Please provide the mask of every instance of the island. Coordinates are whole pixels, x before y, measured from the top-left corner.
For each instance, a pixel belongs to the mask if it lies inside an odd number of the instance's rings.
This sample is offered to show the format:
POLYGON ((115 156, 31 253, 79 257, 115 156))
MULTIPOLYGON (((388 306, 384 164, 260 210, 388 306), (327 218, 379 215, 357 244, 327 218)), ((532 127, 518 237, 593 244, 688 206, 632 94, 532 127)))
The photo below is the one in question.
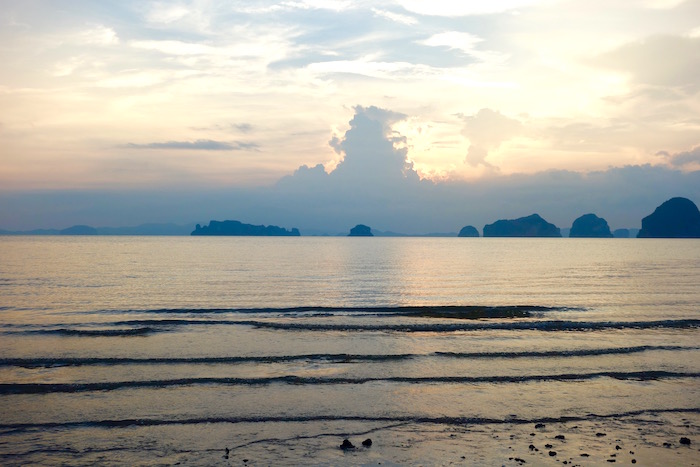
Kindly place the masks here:
POLYGON ((458 237, 479 237, 479 233, 477 229, 470 225, 466 225, 468 226, 463 227, 458 234, 458 237))
POLYGON ((203 227, 197 224, 194 231, 190 233, 193 236, 301 236, 299 231, 296 227, 288 231, 284 228, 272 225, 267 226, 259 225, 246 224, 236 220, 217 221, 211 220, 208 226, 203 227))
POLYGON ((98 235, 98 230, 90 226, 84 225, 76 225, 59 231, 59 235, 98 235))
POLYGON ((700 212, 695 204, 690 199, 679 197, 675 197, 666 201, 656 208, 654 212, 642 219, 642 228, 637 235, 638 238, 700 238, 700 212))
POLYGON ((560 229, 554 225, 545 221, 542 217, 537 214, 512 220, 499 220, 492 224, 488 224, 484 226, 483 231, 484 237, 561 237, 560 229))
POLYGON ((612 238, 613 236, 606 220, 597 216, 597 215, 590 213, 581 216, 574 221, 570 230, 569 237, 576 238, 612 238))
POLYGON ((355 237, 370 237, 374 236, 371 231, 371 228, 367 226, 362 224, 358 224, 350 230, 348 236, 355 237))

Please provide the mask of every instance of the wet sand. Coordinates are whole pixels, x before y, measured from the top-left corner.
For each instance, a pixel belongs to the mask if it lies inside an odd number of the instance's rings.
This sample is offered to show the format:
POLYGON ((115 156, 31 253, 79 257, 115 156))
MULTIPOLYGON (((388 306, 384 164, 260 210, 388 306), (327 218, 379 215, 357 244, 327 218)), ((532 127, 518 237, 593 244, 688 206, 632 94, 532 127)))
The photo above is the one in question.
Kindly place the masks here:
POLYGON ((487 465, 552 465, 588 466, 593 465, 671 465, 694 466, 700 465, 700 417, 696 414, 665 414, 661 416, 646 416, 640 425, 633 419, 534 424, 510 424, 459 426, 400 424, 368 428, 361 425, 347 427, 355 431, 343 432, 339 426, 328 427, 328 432, 291 437, 287 439, 273 437, 231 447, 228 457, 221 451, 221 460, 231 465, 265 465, 255 460, 277 457, 281 464, 300 463, 311 465, 487 465), (344 450, 339 446, 346 438, 356 447, 344 450), (362 441, 368 438, 372 439, 372 446, 362 446, 362 441), (688 438, 690 445, 681 442, 681 438, 688 438))

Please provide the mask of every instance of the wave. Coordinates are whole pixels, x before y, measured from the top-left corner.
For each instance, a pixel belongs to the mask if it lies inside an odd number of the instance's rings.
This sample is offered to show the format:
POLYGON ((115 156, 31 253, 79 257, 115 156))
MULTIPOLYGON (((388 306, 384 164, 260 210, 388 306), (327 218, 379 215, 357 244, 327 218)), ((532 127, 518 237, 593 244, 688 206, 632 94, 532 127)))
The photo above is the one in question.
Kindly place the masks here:
POLYGON ((120 419, 90 420, 62 422, 28 423, 18 423, 0 424, 0 430, 6 433, 12 431, 16 432, 36 430, 88 428, 123 428, 174 425, 229 424, 254 423, 285 423, 330 422, 338 421, 347 422, 365 422, 458 425, 517 425, 543 423, 547 424, 590 421, 610 419, 620 420, 625 418, 649 415, 657 415, 673 413, 684 414, 700 414, 700 408, 694 407, 660 409, 645 409, 623 412, 603 414, 588 413, 590 414, 555 417, 526 418, 510 417, 503 419, 479 417, 440 417, 402 416, 373 416, 326 415, 251 417, 210 417, 175 419, 120 419))
MULTIPOLYGON (((463 323, 427 324, 352 324, 304 323, 257 321, 234 321, 235 324, 264 328, 283 330, 325 331, 388 331, 411 332, 446 332, 492 330, 524 330, 547 331, 583 331, 637 329, 646 329, 669 328, 673 329, 696 328, 700 327, 700 319, 680 319, 678 320, 641 321, 592 322, 553 320, 463 323)), ((194 321, 186 324, 199 324, 194 321)))
POLYGON ((28 334, 37 334, 85 337, 119 337, 142 336, 164 331, 163 327, 154 327, 143 326, 139 327, 124 329, 92 329, 70 328, 63 328, 28 330, 19 331, 19 333, 28 334))
POLYGON ((528 330, 548 332, 565 331, 588 331, 641 329, 687 329, 700 327, 700 319, 683 319, 648 321, 600 321, 533 320, 488 322, 490 321, 437 323, 403 323, 399 324, 383 323, 362 324, 346 323, 335 323, 246 320, 189 319, 168 318, 164 319, 150 319, 128 320, 98 324, 102 326, 114 326, 122 329, 94 329, 62 327, 58 328, 53 327, 34 329, 27 329, 30 325, 17 326, 5 325, 4 334, 36 334, 86 337, 107 336, 117 336, 121 337, 140 336, 161 332, 170 332, 176 329, 189 326, 248 326, 263 329, 270 329, 284 331, 314 331, 371 332, 377 331, 394 332, 441 332, 479 331, 498 330, 510 331, 528 330))
POLYGON ((631 347, 534 351, 470 352, 437 352, 426 354, 311 354, 270 356, 195 357, 141 358, 115 357, 98 357, 76 358, 69 357, 33 358, 0 358, 0 367, 18 367, 31 368, 65 366, 103 366, 126 365, 232 364, 245 363, 280 363, 296 361, 323 361, 341 363, 397 361, 431 357, 465 359, 532 358, 557 358, 631 354, 652 351, 687 351, 700 350, 700 347, 690 347, 666 345, 656 346, 647 345, 631 347))
POLYGON ((0 358, 0 367, 14 366, 28 368, 63 366, 81 366, 98 365, 102 366, 121 365, 168 365, 191 364, 226 364, 249 363, 280 363, 296 361, 360 362, 406 360, 423 356, 416 354, 366 355, 354 354, 303 354, 301 355, 262 356, 205 357, 144 358, 102 357, 74 358, 0 358))
POLYGON ((271 377, 247 378, 223 377, 180 378, 176 379, 125 381, 82 383, 0 383, 0 394, 38 394, 87 392, 142 388, 158 388, 203 385, 256 386, 280 383, 294 385, 320 385, 363 384, 377 382, 418 384, 444 383, 463 384, 490 383, 494 384, 559 381, 559 382, 588 380, 606 377, 621 380, 650 381, 663 379, 700 378, 700 372, 641 371, 631 372, 622 372, 606 371, 603 372, 536 375, 504 376, 446 376, 424 377, 331 377, 327 378, 313 377, 301 377, 292 375, 271 377))
POLYGON ((189 319, 164 319, 162 320, 131 320, 115 322, 114 325, 123 326, 139 326, 144 325, 173 327, 178 326, 188 326, 239 325, 280 330, 329 331, 390 331, 413 332, 445 332, 487 330, 527 330, 550 331, 590 331, 612 329, 642 329, 665 328, 679 329, 700 327, 700 319, 661 320, 655 321, 627 321, 605 322, 550 320, 462 323, 432 323, 428 324, 416 323, 390 324, 383 323, 371 324, 329 323, 309 323, 252 320, 211 320, 189 319))
POLYGON ((630 354, 651 351, 685 351, 700 350, 700 347, 689 347, 668 345, 656 346, 645 345, 647 346, 622 347, 610 348, 582 349, 540 351, 515 351, 493 352, 436 352, 435 355, 447 357, 458 358, 476 359, 481 358, 546 358, 579 357, 592 356, 630 354))
MULTIPOLYGON (((521 317, 531 316, 532 313, 553 311, 580 310, 580 308, 543 306, 539 305, 502 305, 492 306, 470 305, 425 305, 421 306, 387 306, 365 307, 342 307, 320 306, 251 308, 174 308, 131 310, 105 310, 97 313, 111 313, 122 314, 127 313, 150 314, 270 314, 281 315, 314 314, 331 316, 337 314, 387 315, 466 319, 521 317)), ((92 314, 95 312, 79 312, 92 314)))

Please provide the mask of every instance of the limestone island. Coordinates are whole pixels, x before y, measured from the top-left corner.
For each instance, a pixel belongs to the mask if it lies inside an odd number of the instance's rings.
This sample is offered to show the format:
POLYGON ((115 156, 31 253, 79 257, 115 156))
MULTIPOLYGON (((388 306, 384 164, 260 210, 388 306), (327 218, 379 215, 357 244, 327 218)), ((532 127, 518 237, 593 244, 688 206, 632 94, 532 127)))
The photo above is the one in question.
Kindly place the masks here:
POLYGON ((479 237, 479 233, 477 229, 470 225, 466 225, 468 226, 463 227, 458 234, 458 237, 479 237))
POLYGON ((244 224, 239 221, 233 220, 219 221, 211 220, 208 226, 203 227, 197 224, 195 230, 190 234, 193 236, 300 236, 300 231, 296 228, 292 228, 290 231, 278 226, 270 225, 271 226, 244 224))
POLYGON ((488 224, 484 226, 483 231, 484 237, 562 237, 560 229, 554 225, 545 221, 542 217, 537 214, 512 220, 499 220, 492 224, 488 224))
POLYGON ((597 215, 590 213, 581 216, 574 221, 570 230, 569 237, 576 238, 612 238, 613 236, 606 220, 597 216, 597 215))
POLYGON ((59 231, 59 235, 98 235, 98 230, 90 226, 84 225, 76 225, 59 231))
POLYGON ((362 224, 358 224, 349 231, 351 232, 347 235, 353 237, 357 236, 362 237, 370 237, 374 236, 371 231, 370 227, 362 224))
POLYGON ((642 219, 642 227, 637 236, 639 238, 700 238, 700 212, 695 204, 689 199, 680 197, 676 197, 666 201, 656 208, 654 212, 648 216, 642 219))

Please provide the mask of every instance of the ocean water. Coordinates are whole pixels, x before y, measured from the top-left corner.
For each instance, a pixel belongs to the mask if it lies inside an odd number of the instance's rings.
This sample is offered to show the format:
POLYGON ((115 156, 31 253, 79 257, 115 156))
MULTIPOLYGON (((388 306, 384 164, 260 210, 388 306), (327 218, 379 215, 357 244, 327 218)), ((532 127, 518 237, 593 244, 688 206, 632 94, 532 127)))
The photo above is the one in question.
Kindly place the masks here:
POLYGON ((0 464, 5 465, 499 465, 607 465, 611 463, 650 465, 698 465, 700 440, 700 240, 613 239, 133 237, 0 237, 0 464), (339 449, 344 438, 355 444, 355 449, 339 449))

